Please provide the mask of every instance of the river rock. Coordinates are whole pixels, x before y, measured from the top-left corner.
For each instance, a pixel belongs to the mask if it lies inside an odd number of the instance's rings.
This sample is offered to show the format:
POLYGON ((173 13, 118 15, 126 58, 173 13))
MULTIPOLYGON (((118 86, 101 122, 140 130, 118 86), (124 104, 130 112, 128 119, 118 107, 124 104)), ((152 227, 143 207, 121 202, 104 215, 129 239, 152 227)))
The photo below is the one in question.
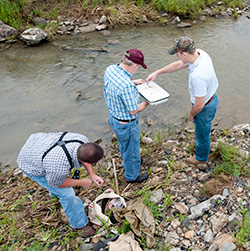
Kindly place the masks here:
POLYGON ((29 29, 24 31, 21 35, 21 39, 28 45, 35 45, 39 43, 43 40, 46 39, 48 34, 46 32, 39 28, 31 28, 29 29))
POLYGON ((212 9, 207 7, 208 8, 203 9, 203 13, 208 16, 212 17, 213 16, 213 12, 212 9))
POLYGON ((147 144, 152 144, 153 143, 153 139, 149 137, 145 137, 145 135, 142 139, 142 143, 147 144))
POLYGON ((182 214, 187 214, 188 212, 188 207, 184 204, 186 203, 180 202, 178 202, 174 204, 175 208, 182 214))
POLYGON ((99 21, 99 25, 101 25, 107 22, 107 17, 104 15, 102 15, 99 21))
POLYGON ((100 24, 102 25, 97 25, 96 28, 97 32, 98 31, 104 30, 108 28, 108 25, 106 24, 100 24))
POLYGON ((223 247, 226 242, 232 242, 233 244, 234 240, 233 237, 230 235, 229 235, 221 232, 217 234, 215 238, 215 241, 218 245, 219 249, 223 247))
POLYGON ((219 195, 214 195, 214 196, 207 200, 197 205, 190 207, 191 215, 189 215, 189 219, 194 219, 198 218, 202 215, 207 211, 209 211, 213 206, 214 208, 214 201, 215 203, 218 199, 223 200, 224 198, 223 196, 219 195))
POLYGON ((159 190, 154 191, 150 197, 150 201, 156 204, 160 203, 160 202, 163 198, 164 197, 163 190, 161 189, 157 189, 159 190))
POLYGON ((209 229, 204 236, 204 241, 207 243, 212 243, 214 239, 214 237, 213 233, 211 229, 209 229))
POLYGON ((176 232, 175 231, 167 233, 165 241, 171 244, 175 245, 179 243, 180 238, 176 232))
POLYGON ((219 246, 218 245, 215 241, 214 243, 211 243, 213 244, 209 247, 208 251, 217 251, 219 246))
POLYGON ((47 21, 43 18, 39 17, 35 17, 33 20, 33 24, 34 22, 35 26, 39 26, 43 28, 47 25, 47 21))
POLYGON ((10 26, 5 24, 0 20, 0 42, 3 42, 7 40, 13 36, 15 36, 19 35, 19 31, 14 28, 10 26))
POLYGON ((177 27, 180 28, 185 28, 192 27, 191 23, 190 23, 181 22, 177 24, 177 27))
POLYGON ((232 251, 236 249, 236 248, 235 244, 230 242, 226 242, 223 246, 223 247, 218 250, 221 251, 232 251))

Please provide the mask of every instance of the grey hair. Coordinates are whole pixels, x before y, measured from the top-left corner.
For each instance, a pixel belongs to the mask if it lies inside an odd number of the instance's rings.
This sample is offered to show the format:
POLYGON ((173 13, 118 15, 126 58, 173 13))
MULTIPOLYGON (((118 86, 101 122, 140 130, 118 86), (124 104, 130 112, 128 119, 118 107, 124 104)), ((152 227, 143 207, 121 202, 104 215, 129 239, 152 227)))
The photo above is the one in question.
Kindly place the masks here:
POLYGON ((124 56, 129 56, 129 52, 126 52, 123 56, 122 61, 120 61, 126 65, 131 66, 135 64, 137 64, 127 58, 124 56))

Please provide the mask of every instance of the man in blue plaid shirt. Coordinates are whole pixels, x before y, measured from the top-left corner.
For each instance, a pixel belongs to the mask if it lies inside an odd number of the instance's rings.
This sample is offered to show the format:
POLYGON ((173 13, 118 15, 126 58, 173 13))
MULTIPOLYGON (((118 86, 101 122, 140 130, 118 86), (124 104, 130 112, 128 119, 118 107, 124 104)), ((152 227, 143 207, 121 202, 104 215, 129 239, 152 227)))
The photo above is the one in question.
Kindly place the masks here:
POLYGON ((139 49, 131 49, 126 52, 122 59, 121 63, 107 67, 104 77, 104 95, 105 101, 109 110, 109 123, 117 137, 119 148, 123 162, 123 167, 125 171, 125 177, 128 183, 133 183, 135 182, 140 183, 147 179, 148 179, 148 173, 140 173, 141 158, 140 157, 140 136, 139 113, 147 107, 148 103, 145 101, 141 102, 139 94, 136 85, 144 83, 146 82, 142 79, 132 80, 129 78, 142 66, 145 70, 147 67, 144 62, 144 55, 139 49))
POLYGON ((92 143, 83 135, 75 133, 65 133, 35 133, 30 136, 22 148, 17 159, 17 163, 20 169, 30 178, 48 190, 50 194, 58 197, 71 226, 83 237, 94 235, 95 231, 89 224, 88 219, 85 213, 83 203, 80 198, 76 196, 73 187, 76 186, 80 186, 86 188, 90 186, 92 181, 100 187, 103 183, 103 179, 95 174, 93 170, 92 164, 95 163, 103 157, 103 149, 99 145, 92 143), (86 178, 80 179, 74 179, 69 177, 72 168, 74 167, 75 170, 79 169, 83 165, 88 172, 91 179, 86 178))

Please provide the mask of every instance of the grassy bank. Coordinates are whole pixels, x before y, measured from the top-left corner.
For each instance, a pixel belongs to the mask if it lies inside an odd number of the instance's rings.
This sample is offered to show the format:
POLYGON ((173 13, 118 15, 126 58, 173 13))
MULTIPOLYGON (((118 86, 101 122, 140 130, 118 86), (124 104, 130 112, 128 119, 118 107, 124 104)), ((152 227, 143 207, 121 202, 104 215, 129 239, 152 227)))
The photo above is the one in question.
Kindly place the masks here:
MULTIPOLYGON (((112 168, 109 164, 114 159, 116 164, 119 190, 127 200, 140 199, 150 208, 156 220, 166 232, 167 227, 162 222, 169 224, 177 219, 181 223, 189 214, 177 213, 174 205, 181 199, 187 203, 191 195, 198 191, 197 198, 205 197, 209 198, 217 194, 221 194, 224 188, 230 189, 230 196, 224 204, 218 200, 216 211, 231 215, 232 212, 226 213, 231 204, 243 219, 234 230, 226 233, 233 237, 238 250, 246 250, 245 247, 250 247, 250 221, 249 204, 244 206, 241 198, 247 198, 250 187, 243 185, 250 178, 249 157, 241 147, 248 134, 238 133, 238 136, 228 130, 215 129, 212 133, 212 147, 209 166, 208 170, 211 174, 210 178, 201 185, 196 182, 199 176, 203 176, 203 172, 198 173, 196 168, 188 166, 185 162, 186 157, 194 153, 195 145, 193 132, 183 129, 181 133, 170 132, 166 135, 159 131, 158 135, 150 135, 153 140, 151 144, 141 143, 141 154, 143 158, 143 168, 149 171, 150 179, 142 184, 135 184, 128 186, 125 181, 123 168, 116 141, 106 153, 106 157, 95 166, 96 173, 105 179, 104 187, 98 188, 94 185, 87 189, 77 190, 78 196, 84 201, 94 199, 108 188, 113 188, 116 192, 116 185, 112 168), (159 189, 163 191, 163 197, 160 204, 151 202, 150 198, 153 193, 159 189), (185 176, 192 180, 191 184, 182 180, 185 176), (242 188, 239 192, 238 183, 240 179, 242 188), (230 139, 235 139, 232 145, 230 139), (183 135, 186 139, 183 142, 183 135), (185 187, 185 191, 180 189, 185 187)), ((51 198, 46 190, 28 178, 23 176, 21 172, 15 173, 13 169, 8 172, 0 175, 0 182, 1 186, 0 193, 0 232, 0 250, 21 250, 25 251, 54 250, 79 250, 85 240, 70 228, 57 198, 51 198)), ((172 246, 161 237, 156 237, 155 250, 170 250, 172 246)), ((129 227, 126 222, 117 226, 119 233, 126 232, 129 227)), ((145 238, 139 236, 138 241, 142 249, 146 248, 145 238)), ((203 220, 207 218, 207 224, 211 224, 210 217, 205 212, 203 220)), ((84 168, 81 172, 81 177, 88 176, 84 168)), ((101 237, 91 241, 97 242, 101 237)), ((109 233, 106 237, 113 234, 109 233)))
POLYGON ((210 7, 213 6, 214 14, 229 7, 233 8, 242 6, 244 0, 225 0, 218 5, 218 0, 137 0, 132 1, 130 0, 121 1, 113 0, 109 1, 105 0, 96 0, 92 1, 86 0, 50 0, 46 1, 40 0, 0 0, 0 20, 9 25, 19 30, 34 26, 33 21, 34 17, 41 17, 47 20, 57 20, 59 16, 67 18, 83 19, 84 18, 91 19, 100 18, 102 14, 107 16, 110 25, 116 27, 122 25, 134 25, 140 23, 140 20, 143 14, 150 20, 154 21, 160 18, 160 13, 166 12, 171 16, 177 15, 182 18, 194 19, 202 15, 202 11, 206 6, 210 7))

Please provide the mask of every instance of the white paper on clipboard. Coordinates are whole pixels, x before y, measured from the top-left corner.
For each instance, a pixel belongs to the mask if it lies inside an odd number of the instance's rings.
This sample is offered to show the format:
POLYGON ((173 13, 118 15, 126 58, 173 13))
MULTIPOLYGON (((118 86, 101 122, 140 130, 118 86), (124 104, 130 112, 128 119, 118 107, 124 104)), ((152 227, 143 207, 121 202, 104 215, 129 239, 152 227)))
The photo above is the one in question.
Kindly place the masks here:
POLYGON ((141 84, 136 86, 141 96, 148 102, 152 105, 156 105, 167 101, 170 96, 170 94, 157 84, 155 82, 151 81, 150 80, 149 84, 145 83, 146 84, 141 84))

